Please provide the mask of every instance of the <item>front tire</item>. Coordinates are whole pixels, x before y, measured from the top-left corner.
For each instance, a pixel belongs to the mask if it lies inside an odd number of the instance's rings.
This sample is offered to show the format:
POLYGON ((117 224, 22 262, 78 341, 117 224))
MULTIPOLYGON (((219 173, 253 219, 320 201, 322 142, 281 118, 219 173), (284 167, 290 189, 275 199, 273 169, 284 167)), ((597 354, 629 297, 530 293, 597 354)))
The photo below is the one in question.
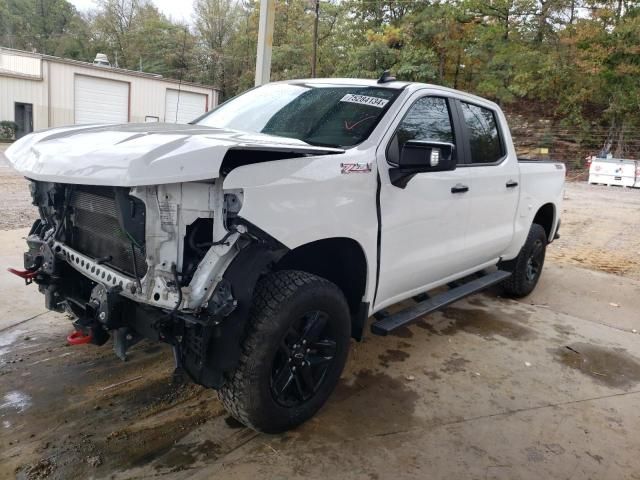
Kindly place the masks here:
POLYGON ((524 245, 516 258, 512 260, 501 263, 499 267, 504 270, 512 272, 511 276, 502 283, 505 293, 514 298, 521 298, 530 294, 535 288, 541 275, 544 263, 548 240, 546 232, 542 226, 534 223, 531 227, 524 245))
POLYGON ((335 388, 346 362, 350 339, 350 313, 344 294, 337 286, 327 280, 305 272, 289 270, 272 273, 259 281, 254 294, 254 301, 239 366, 229 377, 219 392, 219 397, 226 408, 235 418, 250 428, 267 433, 276 433, 288 430, 306 421, 318 411, 335 388))

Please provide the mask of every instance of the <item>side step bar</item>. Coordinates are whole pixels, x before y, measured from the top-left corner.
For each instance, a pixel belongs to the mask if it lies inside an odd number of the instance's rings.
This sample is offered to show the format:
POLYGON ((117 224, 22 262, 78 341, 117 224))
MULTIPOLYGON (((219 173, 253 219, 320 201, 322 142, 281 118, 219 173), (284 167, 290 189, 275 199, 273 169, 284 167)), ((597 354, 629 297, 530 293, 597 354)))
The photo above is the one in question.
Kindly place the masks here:
POLYGON ((512 274, 509 272, 498 270, 474 280, 464 283, 436 296, 432 297, 420 302, 415 305, 394 314, 382 317, 371 325, 371 331, 373 334, 385 336, 394 330, 402 327, 412 322, 425 315, 441 309, 463 298, 479 291, 483 290, 508 278, 512 274))

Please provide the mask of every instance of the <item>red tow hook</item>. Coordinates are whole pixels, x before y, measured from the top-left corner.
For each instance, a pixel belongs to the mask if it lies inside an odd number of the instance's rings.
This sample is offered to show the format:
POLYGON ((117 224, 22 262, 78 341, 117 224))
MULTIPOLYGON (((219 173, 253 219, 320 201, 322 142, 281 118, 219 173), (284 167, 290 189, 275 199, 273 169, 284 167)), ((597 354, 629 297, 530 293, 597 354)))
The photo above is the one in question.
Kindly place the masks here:
POLYGON ((76 330, 67 336, 67 340, 70 345, 76 345, 87 344, 92 341, 92 334, 86 334, 82 331, 76 330))
POLYGON ((24 279, 26 284, 28 285, 28 284, 32 283, 33 278, 38 274, 38 270, 20 270, 12 268, 7 268, 7 271, 24 279))

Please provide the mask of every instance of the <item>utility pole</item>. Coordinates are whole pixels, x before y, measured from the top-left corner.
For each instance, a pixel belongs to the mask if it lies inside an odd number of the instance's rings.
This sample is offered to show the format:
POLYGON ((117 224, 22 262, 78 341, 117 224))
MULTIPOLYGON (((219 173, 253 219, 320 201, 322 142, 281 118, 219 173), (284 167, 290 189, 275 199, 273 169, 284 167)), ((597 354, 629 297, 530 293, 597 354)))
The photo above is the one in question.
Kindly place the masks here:
POLYGON ((319 18, 319 14, 320 0, 315 0, 315 13, 313 33, 313 47, 312 62, 311 77, 314 78, 316 77, 317 60, 318 35, 319 18))
POLYGON ((271 62, 275 16, 275 0, 260 0, 260 9, 259 26, 257 52, 255 78, 255 86, 259 86, 269 82, 270 80, 271 62))

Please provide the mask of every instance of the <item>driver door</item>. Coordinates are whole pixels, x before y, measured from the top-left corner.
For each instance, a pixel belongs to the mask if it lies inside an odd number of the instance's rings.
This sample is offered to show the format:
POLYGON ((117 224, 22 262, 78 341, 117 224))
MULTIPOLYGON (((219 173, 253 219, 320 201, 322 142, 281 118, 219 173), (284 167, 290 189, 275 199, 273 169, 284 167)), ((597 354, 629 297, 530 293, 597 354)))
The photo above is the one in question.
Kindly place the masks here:
POLYGON ((463 158, 461 145, 455 130, 457 114, 452 101, 445 97, 416 94, 404 107, 398 116, 400 120, 395 124, 379 147, 377 155, 378 168, 380 173, 380 218, 381 222, 380 269, 379 281, 374 309, 380 309, 433 287, 469 268, 473 261, 465 251, 465 234, 469 219, 470 203, 469 196, 463 189, 469 185, 470 168, 459 168, 451 171, 418 173, 402 188, 392 185, 389 176, 389 160, 399 155, 405 142, 411 140, 453 143, 456 147, 454 154, 459 163, 463 158))

